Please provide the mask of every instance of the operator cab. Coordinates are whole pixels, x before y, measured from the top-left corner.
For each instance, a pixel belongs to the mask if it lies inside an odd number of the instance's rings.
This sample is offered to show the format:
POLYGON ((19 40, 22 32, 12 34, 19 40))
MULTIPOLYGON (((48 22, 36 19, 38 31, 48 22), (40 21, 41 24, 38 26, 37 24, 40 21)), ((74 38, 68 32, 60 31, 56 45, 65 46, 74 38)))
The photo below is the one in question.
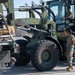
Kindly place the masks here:
MULTIPOLYGON (((57 1, 48 1, 47 4, 50 9, 54 12, 55 16, 56 23, 57 25, 56 24, 57 32, 63 32, 64 30, 64 28, 70 28, 74 31, 72 32, 75 32, 75 21, 74 23, 75 19, 75 10, 74 12, 75 8, 75 1, 74 0, 70 1, 72 0, 68 1, 70 0, 63 1, 65 0, 58 1, 60 0, 55 0, 57 1), (72 13, 72 18, 70 19, 66 19, 66 14, 67 16, 66 11, 67 13, 67 8, 68 4, 71 8, 70 10, 72 13)), ((48 15, 50 16, 48 17, 51 21, 50 12, 48 15)))

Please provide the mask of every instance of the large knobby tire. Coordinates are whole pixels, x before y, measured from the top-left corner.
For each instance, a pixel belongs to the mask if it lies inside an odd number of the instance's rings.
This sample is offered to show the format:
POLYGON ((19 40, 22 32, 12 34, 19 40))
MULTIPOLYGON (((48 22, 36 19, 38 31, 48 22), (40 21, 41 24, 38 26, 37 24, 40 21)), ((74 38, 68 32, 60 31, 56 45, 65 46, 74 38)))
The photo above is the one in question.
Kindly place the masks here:
POLYGON ((32 54, 31 57, 31 62, 34 67, 38 70, 41 71, 45 71, 53 69, 56 65, 58 61, 59 57, 59 54, 58 49, 56 45, 56 44, 51 41, 43 40, 44 41, 39 41, 35 46, 33 49, 32 53, 30 54, 32 54))
POLYGON ((27 65, 30 61, 29 57, 26 55, 25 51, 25 47, 28 42, 25 40, 16 40, 15 42, 19 45, 20 49, 19 47, 20 51, 20 53, 15 53, 14 52, 13 57, 15 57, 16 60, 15 65, 18 66, 23 66, 27 65))
POLYGON ((14 56, 16 59, 15 65, 18 66, 26 66, 30 61, 30 59, 24 55, 24 56, 19 53, 18 54, 16 53, 15 52, 14 56))

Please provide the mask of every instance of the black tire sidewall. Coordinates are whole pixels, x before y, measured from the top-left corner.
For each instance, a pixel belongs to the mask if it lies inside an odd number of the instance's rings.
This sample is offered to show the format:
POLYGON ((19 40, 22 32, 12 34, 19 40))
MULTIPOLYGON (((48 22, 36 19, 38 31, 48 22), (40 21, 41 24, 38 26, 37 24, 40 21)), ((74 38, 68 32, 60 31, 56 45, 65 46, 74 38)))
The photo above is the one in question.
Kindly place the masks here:
POLYGON ((25 52, 25 47, 28 42, 25 40, 22 39, 14 41, 20 46, 20 53, 14 53, 13 56, 14 57, 16 58, 16 62, 15 65, 18 66, 23 66, 24 64, 24 66, 28 64, 30 61, 30 60, 27 56, 25 52))
POLYGON ((53 69, 56 66, 57 63, 59 58, 59 55, 58 54, 57 46, 55 45, 55 43, 53 43, 52 41, 46 41, 41 43, 41 44, 38 44, 38 46, 36 48, 38 48, 33 52, 33 54, 32 54, 33 56, 32 56, 33 58, 32 58, 32 63, 35 68, 39 70, 50 70, 50 69, 53 69), (54 46, 54 47, 52 47, 52 49, 48 50, 50 53, 51 54, 51 59, 49 60, 51 62, 47 64, 45 64, 44 62, 43 63, 41 57, 42 52, 47 48, 48 45, 51 48, 51 46, 54 46), (54 49, 53 49, 54 48, 54 49))

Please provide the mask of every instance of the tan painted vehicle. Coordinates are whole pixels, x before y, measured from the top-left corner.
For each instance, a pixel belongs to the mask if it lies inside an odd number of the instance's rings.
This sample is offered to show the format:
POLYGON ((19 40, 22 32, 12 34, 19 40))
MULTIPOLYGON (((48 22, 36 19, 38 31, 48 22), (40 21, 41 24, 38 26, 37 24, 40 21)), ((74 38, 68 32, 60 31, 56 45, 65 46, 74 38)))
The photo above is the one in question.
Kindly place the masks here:
MULTIPOLYGON (((12 0, 0 0, 0 12, 3 13, 3 10, 2 10, 2 4, 4 4, 4 6, 6 7, 6 10, 7 8, 9 9, 7 11, 8 14, 6 18, 4 17, 4 15, 0 14, 0 69, 4 69, 4 68, 11 67, 11 65, 14 65, 16 60, 17 60, 12 56, 14 53, 19 53, 17 51, 19 51, 19 49, 21 49, 18 43, 18 40, 21 42, 21 41, 24 41, 25 39, 23 39, 23 37, 17 37, 15 36, 15 28, 14 28, 14 18, 12 18, 12 15, 9 15, 8 11, 9 12, 13 14, 12 12, 12 10, 14 10, 14 9, 12 5, 10 5, 12 3, 12 0), (8 4, 10 8, 8 8, 8 4), (12 10, 10 8, 13 8, 12 10), (11 10, 11 12, 10 11, 11 10)), ((14 12, 14 11, 13 11, 14 12)), ((24 44, 24 43, 23 43, 24 44)), ((23 46, 23 45, 22 46, 23 46)))
POLYGON ((14 45, 11 33, 8 28, 6 24, 3 16, 2 15, 1 13, 0 16, 0 69, 3 69, 10 66, 9 64, 12 63, 11 59, 12 61, 11 54, 11 50, 9 49, 12 45, 13 50, 15 47, 15 43, 14 45))

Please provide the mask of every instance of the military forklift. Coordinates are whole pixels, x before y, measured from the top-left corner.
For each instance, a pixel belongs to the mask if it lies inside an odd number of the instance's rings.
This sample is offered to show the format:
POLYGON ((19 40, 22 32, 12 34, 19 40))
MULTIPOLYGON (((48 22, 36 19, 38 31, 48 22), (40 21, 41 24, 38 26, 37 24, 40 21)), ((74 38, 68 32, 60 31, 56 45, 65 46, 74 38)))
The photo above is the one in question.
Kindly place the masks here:
MULTIPOLYGON (((66 16, 67 6, 68 4, 71 5, 73 11, 75 6, 75 4, 74 6, 75 2, 74 0, 71 1, 67 0, 66 1, 62 0, 59 0, 55 1, 47 1, 45 6, 43 1, 41 5, 37 5, 33 4, 32 5, 31 7, 22 7, 18 10, 21 11, 29 11, 29 18, 21 19, 16 20, 19 21, 17 22, 22 21, 24 26, 24 27, 29 28, 30 28, 30 32, 34 33, 33 34, 32 38, 27 38, 29 37, 24 36, 28 41, 29 42, 25 45, 25 49, 23 53, 25 53, 23 57, 27 57, 27 60, 25 62, 27 64, 29 63, 29 59, 30 60, 32 64, 36 69, 40 71, 44 71, 53 69, 56 65, 59 59, 62 60, 66 60, 65 54, 66 44, 66 38, 63 32, 64 32, 64 29, 71 28, 72 28, 73 32, 74 35, 74 15, 75 13, 73 13, 73 19, 71 19, 71 22, 68 21, 65 16, 66 16), (34 14, 35 11, 40 17, 40 19, 36 18, 34 14), (41 10, 41 12, 37 11, 40 10, 41 10), (59 13, 60 11, 60 15, 59 13), (57 12, 57 16, 56 14, 57 12)), ((16 65, 25 65, 21 63, 24 63, 22 62, 20 62, 23 61, 23 60, 20 61, 19 59, 21 59, 22 55, 23 54, 18 53, 20 54, 16 55, 15 56, 18 62, 16 62, 16 65)), ((20 23, 15 23, 18 25, 20 25, 20 23)))
MULTIPOLYGON (((63 33, 64 28, 66 28, 66 24, 65 24, 66 22, 61 24, 57 24, 57 20, 55 23, 56 17, 53 12, 50 8, 50 3, 53 1, 48 1, 45 6, 43 1, 40 5, 31 4, 33 5, 30 7, 21 8, 20 11, 29 11, 30 15, 29 18, 21 19, 16 22, 22 21, 24 24, 22 25, 26 28, 27 28, 31 29, 27 31, 30 32, 34 33, 33 34, 33 35, 30 39, 28 36, 24 36, 24 38, 21 42, 21 40, 15 42, 20 46, 19 49, 16 50, 20 52, 15 53, 14 52, 12 56, 15 57, 16 61, 15 65, 21 66, 22 65, 27 65, 31 60, 31 62, 33 66, 34 67, 38 70, 41 71, 45 71, 53 69, 56 65, 59 59, 60 59, 66 55, 64 55, 65 49, 66 40, 65 37, 63 33), (35 18, 34 13, 35 11, 40 17, 40 19, 35 18), (40 10, 41 10, 41 12, 37 11, 40 10), (57 31, 60 30, 62 31, 57 31), (35 27, 32 27, 33 26, 35 27), (25 39, 27 40, 24 40, 25 39)), ((14 11, 12 7, 13 1, 12 3, 13 0, 2 0, 4 3, 8 11, 9 8, 9 12, 13 14, 12 12, 14 11), (12 11, 11 9, 12 8, 12 11)), ((14 21, 12 18, 11 21, 11 25, 13 25, 12 23, 14 23, 14 21)), ((62 1, 57 1, 60 2, 62 3, 62 1)), ((19 24, 18 22, 17 25, 19 24)), ((56 2, 55 0, 54 2, 56 2)), ((66 6, 65 4, 64 6, 66 6)), ((63 20, 62 22, 64 22, 63 20)), ((70 25, 72 25, 71 23, 70 25)))
POLYGON ((48 7, 44 5, 44 3, 39 4, 41 5, 36 5, 38 6, 33 5, 30 7, 20 7, 19 11, 29 11, 29 18, 21 19, 17 19, 16 25, 19 26, 21 22, 19 23, 17 22, 21 21, 25 24, 21 25, 25 27, 25 28, 29 28, 31 29, 27 31, 33 33, 33 35, 30 39, 28 36, 24 36, 25 39, 27 39, 27 43, 23 46, 25 46, 25 49, 20 51, 23 53, 20 53, 14 54, 14 58, 15 57, 17 61, 16 61, 15 65, 20 66, 27 65, 31 60, 32 65, 38 70, 40 71, 44 71, 53 69, 56 65, 59 59, 59 58, 63 56, 62 48, 57 38, 56 30, 55 17, 53 12, 48 7), (49 20, 48 17, 48 12, 53 16, 53 20, 49 20), (41 19, 35 18, 34 12, 38 14, 40 18, 41 19), (41 12, 40 12, 37 10, 41 10, 41 12))

